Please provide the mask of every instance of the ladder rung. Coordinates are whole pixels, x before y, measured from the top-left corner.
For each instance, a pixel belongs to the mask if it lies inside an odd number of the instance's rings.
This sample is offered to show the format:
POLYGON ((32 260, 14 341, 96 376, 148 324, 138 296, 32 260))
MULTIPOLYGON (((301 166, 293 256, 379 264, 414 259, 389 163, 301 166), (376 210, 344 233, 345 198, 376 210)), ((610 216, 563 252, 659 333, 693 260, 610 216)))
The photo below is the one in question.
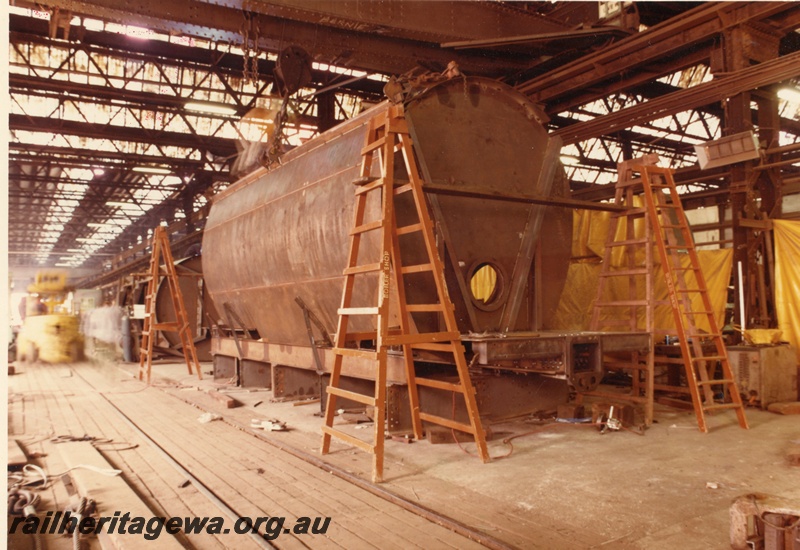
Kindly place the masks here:
POLYGON ((474 434, 474 431, 470 425, 462 423, 436 415, 420 412, 419 416, 421 420, 444 426, 464 432, 474 434))
POLYGON ((373 263, 371 264, 366 264, 358 266, 347 268, 343 271, 343 276, 352 275, 379 271, 383 268, 381 263, 373 263))
POLYGON ((695 383, 699 386, 710 385, 731 384, 736 382, 730 379, 714 379, 716 380, 698 381, 695 383))
POLYGON ((399 195, 407 192, 412 190, 413 189, 413 185, 411 183, 408 183, 395 187, 393 191, 394 195, 399 195))
POLYGON ((405 275, 406 274, 425 272, 433 271, 433 265, 429 263, 426 264, 421 264, 409 266, 405 266, 401 268, 401 273, 405 275))
POLYGON ((365 358, 375 360, 377 360, 378 356, 377 352, 369 350, 356 349, 352 348, 333 348, 334 354, 345 356, 354 357, 365 358))
POLYGON ((351 182, 355 185, 360 186, 369 184, 381 178, 378 176, 364 176, 356 179, 351 182))
POLYGON ((432 351, 449 352, 454 352, 454 346, 452 343, 446 344, 431 343, 425 342, 420 343, 410 344, 412 348, 417 349, 432 351))
POLYGON ((163 323, 154 323, 150 326, 152 330, 170 331, 179 331, 182 327, 176 322, 167 322, 163 323))
POLYGON ((405 308, 407 312, 434 312, 443 311, 444 309, 442 304, 406 304, 405 308))
POLYGON ((702 269, 699 267, 690 266, 688 267, 684 267, 680 266, 682 267, 671 267, 672 271, 699 271, 702 269))
POLYGON ((351 307, 347 308, 338 308, 338 315, 377 315, 379 311, 379 307, 351 307))
POLYGON ((711 356, 693 357, 690 359, 694 362, 709 361, 717 361, 722 360, 727 358, 724 356, 718 356, 714 355, 716 356, 711 356))
POLYGON ((713 314, 713 311, 705 310, 694 310, 692 311, 686 311, 682 312, 683 314, 690 315, 708 315, 713 314))
POLYGON ((606 272, 602 272, 598 275, 601 277, 610 277, 621 276, 640 275, 647 274, 651 271, 646 267, 644 268, 622 269, 618 270, 614 270, 606 272))
POLYGON ((412 224, 407 226, 398 227, 395 231, 397 235, 403 235, 415 232, 419 232, 423 229, 423 225, 421 223, 412 224))
POLYGON ((702 293, 707 291, 703 289, 676 289, 677 294, 678 293, 702 293))
POLYGON ((361 195, 382 187, 384 183, 383 177, 378 177, 368 183, 362 185, 356 190, 355 195, 361 195))
POLYGON ((434 379, 424 378, 416 378, 415 381, 417 385, 429 387, 442 390, 460 393, 464 393, 463 387, 459 384, 434 379))
POLYGON ((346 390, 339 387, 335 387, 329 386, 326 390, 328 393, 334 395, 370 406, 375 406, 377 400, 372 396, 367 395, 346 390))
POLYGON ((718 410, 729 409, 735 409, 742 408, 741 404, 731 403, 726 403, 722 404, 706 405, 702 407, 704 411, 718 410))
POLYGON ((375 220, 377 221, 370 222, 354 228, 350 231, 350 235, 359 234, 374 230, 379 229, 383 226, 383 220, 375 220))
POLYGON ((362 156, 382 146, 386 143, 386 136, 383 136, 363 147, 361 151, 362 156))
POLYGON ((384 344, 392 346, 393 345, 404 345, 424 343, 431 343, 458 340, 460 339, 460 333, 456 332, 439 332, 435 333, 426 333, 389 336, 383 340, 384 344))
POLYGON ((322 431, 330 436, 335 437, 361 449, 368 453, 375 454, 375 447, 372 445, 362 440, 341 431, 325 425, 322 426, 322 431))
POLYGON ((662 229, 666 228, 667 229, 684 229, 684 228, 688 229, 688 226, 685 226, 681 224, 659 224, 662 229))
POLYGON ((687 250, 692 247, 688 244, 684 245, 665 245, 665 249, 670 250, 687 250))

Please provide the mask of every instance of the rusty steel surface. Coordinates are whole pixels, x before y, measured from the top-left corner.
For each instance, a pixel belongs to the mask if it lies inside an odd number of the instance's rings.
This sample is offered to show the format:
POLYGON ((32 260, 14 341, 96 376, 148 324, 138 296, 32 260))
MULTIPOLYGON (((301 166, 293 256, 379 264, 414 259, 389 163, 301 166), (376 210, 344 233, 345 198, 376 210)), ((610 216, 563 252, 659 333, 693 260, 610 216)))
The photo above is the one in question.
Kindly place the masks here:
MULTIPOLYGON (((308 345, 276 345, 261 341, 245 340, 241 342, 243 360, 274 365, 290 365, 294 368, 317 371, 312 350, 308 345)), ((355 357, 344 357, 342 372, 344 376, 374 380, 375 375, 374 362, 368 359, 355 357)), ((387 365, 387 379, 389 384, 406 384, 406 379, 404 363, 401 354, 389 354, 387 365)), ((215 362, 220 358, 225 357, 233 359, 237 357, 237 349, 233 338, 227 337, 213 337, 211 345, 211 352, 215 358, 215 362)), ((327 374, 331 372, 334 358, 334 354, 330 348, 321 348, 319 352, 322 371, 327 374)))
MULTIPOLYGON (((299 296, 332 334, 336 325, 354 206, 353 182, 357 177, 368 119, 387 107, 384 103, 284 155, 280 166, 255 172, 216 197, 209 214, 203 241, 203 269, 207 287, 218 309, 226 304, 271 344, 306 346, 308 337, 301 309, 294 300, 299 296)), ((480 78, 457 79, 437 85, 411 101, 406 110, 424 177, 434 184, 487 192, 535 195, 548 135, 537 119, 539 112, 524 97, 503 84, 480 78)), ((455 196, 440 196, 433 202, 432 214, 444 249, 439 251, 446 266, 449 289, 462 333, 498 330, 532 205, 505 201, 485 201, 455 196), (493 299, 485 304, 478 303, 468 290, 469 277, 481 263, 489 263, 497 270, 499 282, 493 299)), ((544 319, 556 308, 568 263, 572 224, 569 210, 550 208, 544 218, 541 279, 544 319)), ((512 330, 531 330, 533 321, 533 286, 526 281, 523 306, 512 330)), ((422 303, 433 289, 421 288, 408 276, 406 290, 410 302, 422 303)), ((369 283, 355 293, 365 306, 374 301, 374 288, 369 283)), ((556 196, 567 191, 560 167, 553 185, 556 196)), ((365 238, 362 247, 377 254, 378 240, 365 238)), ((397 209, 400 226, 408 207, 400 202, 397 209)), ((370 330, 365 322, 352 330, 370 330)))

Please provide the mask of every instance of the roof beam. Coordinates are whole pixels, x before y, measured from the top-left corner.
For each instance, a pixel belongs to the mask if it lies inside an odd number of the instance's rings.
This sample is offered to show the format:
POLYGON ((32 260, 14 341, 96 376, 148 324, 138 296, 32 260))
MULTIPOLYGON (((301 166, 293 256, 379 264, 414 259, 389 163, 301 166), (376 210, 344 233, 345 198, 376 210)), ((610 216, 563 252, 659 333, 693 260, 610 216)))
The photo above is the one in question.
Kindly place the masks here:
POLYGON ((722 101, 734 95, 797 77, 800 64, 800 51, 729 74, 729 75, 663 96, 586 122, 580 122, 553 132, 554 135, 560 136, 565 144, 574 143, 602 135, 612 134, 618 131, 680 112, 698 108, 712 103, 722 101))
POLYGON ((592 53, 551 72, 518 85, 517 89, 530 96, 532 100, 542 103, 582 90, 639 69, 655 61, 676 53, 689 50, 697 44, 711 39, 727 29, 749 22, 763 20, 790 10, 800 10, 793 2, 711 2, 702 5, 675 18, 613 44, 604 50, 592 53))

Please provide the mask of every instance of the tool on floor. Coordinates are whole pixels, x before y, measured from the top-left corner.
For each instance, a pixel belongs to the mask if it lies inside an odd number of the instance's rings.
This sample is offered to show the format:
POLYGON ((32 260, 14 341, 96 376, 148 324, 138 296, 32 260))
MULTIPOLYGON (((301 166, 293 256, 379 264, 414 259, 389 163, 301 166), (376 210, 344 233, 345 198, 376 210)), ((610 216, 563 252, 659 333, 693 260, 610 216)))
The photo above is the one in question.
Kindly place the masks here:
POLYGON ((332 436, 373 454, 373 482, 382 481, 386 400, 387 352, 391 346, 402 346, 405 363, 414 435, 420 440, 423 435, 422 420, 471 434, 476 442, 480 458, 485 462, 490 461, 485 438, 452 304, 446 291, 443 265, 438 255, 432 221, 429 214, 408 126, 402 105, 395 105, 370 120, 362 155, 360 178, 355 181, 356 203, 343 291, 334 348, 334 362, 328 391, 321 453, 329 453, 332 436), (375 409, 374 440, 370 443, 333 427, 336 400, 339 396, 375 409), (463 395, 469 420, 465 423, 420 411, 418 386, 463 395), (375 361, 375 391, 373 396, 342 389, 340 379, 344 357, 366 358, 375 361), (456 366, 457 381, 417 377, 413 355, 415 349, 449 354, 456 366), (407 299, 405 277, 426 275, 437 292, 436 303, 410 304, 407 299), (378 277, 376 306, 355 306, 354 291, 356 280, 367 285, 369 275, 378 277), (440 332, 412 333, 413 315, 437 315, 445 328, 440 332), (365 264, 361 255, 362 239, 372 238, 376 232, 380 241, 380 256, 365 264), (358 333, 348 332, 349 322, 354 316, 373 317, 376 330, 358 333), (369 195, 382 199, 378 220, 366 221, 369 195), (424 244, 424 259, 408 260, 408 241, 424 244), (374 340, 375 350, 357 349, 347 344, 363 340, 374 340), (402 202, 402 217, 417 220, 399 226, 396 205, 402 202), (389 327, 391 313, 399 317, 399 329, 389 327), (372 176, 373 162, 377 157, 380 175, 372 176), (390 285, 396 288, 396 312, 389 304, 394 301, 390 285), (397 178, 400 172, 407 176, 407 182, 397 178), (403 160, 396 163, 397 152, 403 160))

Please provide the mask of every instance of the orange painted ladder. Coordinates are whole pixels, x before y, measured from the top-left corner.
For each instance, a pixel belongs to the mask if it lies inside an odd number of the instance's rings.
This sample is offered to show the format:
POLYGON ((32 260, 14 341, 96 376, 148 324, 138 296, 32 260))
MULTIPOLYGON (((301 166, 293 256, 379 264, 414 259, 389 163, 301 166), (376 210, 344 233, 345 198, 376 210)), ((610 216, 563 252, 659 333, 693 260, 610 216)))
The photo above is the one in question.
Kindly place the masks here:
POLYGON ((745 412, 720 328, 714 315, 704 275, 698 257, 692 234, 670 169, 653 166, 639 166, 645 197, 645 203, 652 226, 669 295, 688 384, 699 427, 702 432, 708 432, 705 415, 709 412, 728 409, 735 410, 740 427, 748 429, 745 412), (709 395, 711 386, 722 385, 724 389, 723 394, 731 401, 717 405, 709 395), (705 319, 708 324, 709 333, 701 332, 697 327, 698 319, 705 319), (699 296, 702 306, 700 310, 692 309, 691 296, 699 296), (712 355, 705 355, 703 347, 704 340, 713 345, 714 351, 712 355), (717 362, 721 366, 723 379, 714 380, 713 375, 717 362), (682 254, 688 255, 689 265, 684 267, 679 260, 682 254), (706 400, 701 399, 700 388, 705 392, 706 400), (692 279, 686 276, 692 272, 692 279))
POLYGON ((164 228, 159 226, 154 229, 152 245, 152 253, 149 268, 145 300, 145 315, 143 329, 141 334, 140 355, 138 378, 150 384, 151 378, 152 357, 156 331, 170 331, 179 333, 182 346, 182 350, 188 369, 189 375, 193 373, 193 363, 196 369, 198 379, 202 379, 202 373, 197 356, 177 273, 170 248, 168 237, 164 228), (165 263, 165 276, 168 286, 175 314, 176 322, 155 323, 155 305, 159 282, 162 275, 160 264, 162 256, 165 263))
POLYGON ((329 385, 323 430, 322 454, 329 453, 332 436, 373 455, 372 480, 382 482, 386 402, 387 352, 391 346, 402 346, 407 379, 414 435, 418 440, 423 437, 422 421, 469 433, 474 437, 480 458, 486 463, 490 459, 471 381, 454 313, 454 307, 447 294, 443 265, 437 253, 433 229, 402 105, 395 105, 370 120, 363 149, 360 177, 355 183, 356 204, 347 265, 343 272, 344 284, 334 348, 334 362, 329 385), (372 443, 353 436, 332 426, 339 396, 374 408, 374 435, 372 443), (461 422, 420 411, 418 386, 463 395, 470 423, 461 422), (340 386, 343 357, 359 357, 375 360, 375 392, 371 395, 344 390, 340 386), (456 367, 458 382, 416 376, 413 350, 423 350, 451 354, 456 367), (437 293, 437 303, 408 304, 405 295, 404 277, 412 274, 427 274, 437 293), (354 307, 354 286, 376 273, 378 277, 376 306, 354 307), (400 242, 415 236, 424 242, 425 261, 411 265, 402 265, 400 242), (417 222, 398 227, 395 209, 396 196, 411 193, 417 222), (411 333, 414 314, 436 314, 445 324, 441 332, 411 333), (371 263, 360 263, 362 238, 371 233, 380 235, 380 257, 371 263), (358 333, 348 332, 349 319, 355 316, 373 317, 376 330, 358 333), (390 329, 390 286, 395 279, 399 329, 390 329), (381 207, 378 219, 365 221, 368 205, 368 195, 374 193, 380 196, 381 207), (375 349, 366 350, 347 347, 347 343, 367 339, 375 341, 375 349), (408 181, 396 181, 396 166, 407 175, 408 181), (373 162, 377 156, 380 174, 372 176, 373 162), (397 152, 403 161, 395 163, 397 152))

